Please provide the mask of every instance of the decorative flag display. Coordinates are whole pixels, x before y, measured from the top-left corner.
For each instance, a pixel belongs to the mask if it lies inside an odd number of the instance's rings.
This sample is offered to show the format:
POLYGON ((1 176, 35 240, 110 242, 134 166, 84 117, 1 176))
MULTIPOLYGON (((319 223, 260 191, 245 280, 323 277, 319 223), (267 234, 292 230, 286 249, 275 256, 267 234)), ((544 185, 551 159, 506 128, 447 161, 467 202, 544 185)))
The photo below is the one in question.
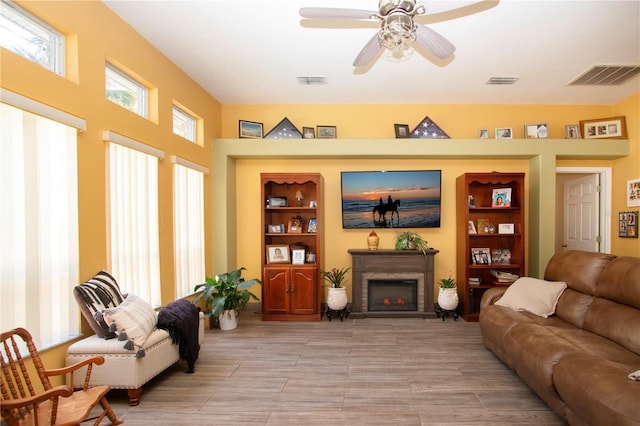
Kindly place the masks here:
POLYGON ((434 122, 427 116, 415 127, 411 134, 410 138, 442 139, 449 139, 450 137, 434 122))
POLYGON ((285 117, 285 118, 270 131, 267 134, 264 138, 267 139, 297 139, 302 138, 302 133, 293 125, 289 119, 285 117))

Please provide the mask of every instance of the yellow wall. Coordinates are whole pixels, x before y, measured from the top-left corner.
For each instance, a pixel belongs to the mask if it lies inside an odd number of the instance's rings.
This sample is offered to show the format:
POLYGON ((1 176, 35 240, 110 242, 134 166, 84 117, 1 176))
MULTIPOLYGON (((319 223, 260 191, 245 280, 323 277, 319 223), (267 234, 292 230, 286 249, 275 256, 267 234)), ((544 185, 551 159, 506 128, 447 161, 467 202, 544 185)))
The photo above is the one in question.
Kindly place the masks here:
MULTIPOLYGON (((87 279, 102 268, 109 269, 107 254, 106 179, 106 146, 101 137, 102 130, 110 130, 165 151, 166 158, 159 162, 159 193, 162 304, 175 300, 173 259, 172 166, 169 156, 176 155, 212 169, 211 154, 212 140, 220 135, 221 105, 191 79, 106 7, 102 2, 18 1, 19 5, 65 34, 71 42, 67 54, 71 62, 66 79, 50 72, 4 49, 0 50, 1 58, 0 84, 3 88, 85 119, 87 123, 87 131, 78 134, 80 253, 79 274, 81 279, 87 279), (105 60, 111 60, 133 71, 157 89, 157 103, 152 106, 152 120, 146 120, 105 99, 105 60), (172 104, 175 100, 204 120, 203 146, 190 143, 172 133, 172 104)), ((205 235, 207 247, 211 246, 211 219, 210 178, 205 177, 205 235)), ((65 344, 47 354, 53 366, 64 365, 65 344)), ((207 256, 207 271, 211 270, 211 256, 207 256)), ((90 334, 90 328, 83 322, 83 331, 90 334)))

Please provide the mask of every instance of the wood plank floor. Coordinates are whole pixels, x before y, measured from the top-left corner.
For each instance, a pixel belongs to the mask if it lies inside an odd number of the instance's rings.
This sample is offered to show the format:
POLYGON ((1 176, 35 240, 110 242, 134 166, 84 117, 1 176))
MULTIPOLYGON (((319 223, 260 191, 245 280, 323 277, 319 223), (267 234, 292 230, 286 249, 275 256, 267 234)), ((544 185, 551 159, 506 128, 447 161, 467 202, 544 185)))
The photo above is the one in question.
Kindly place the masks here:
POLYGON ((124 390, 112 390, 107 397, 118 416, 123 417, 128 425, 325 425, 334 424, 365 425, 558 425, 565 424, 515 374, 482 345, 479 324, 450 319, 352 319, 315 322, 262 322, 258 313, 247 311, 241 314, 239 328, 233 331, 207 330, 205 343, 200 352, 195 374, 184 374, 185 363, 179 362, 144 386, 140 406, 129 407, 124 390))

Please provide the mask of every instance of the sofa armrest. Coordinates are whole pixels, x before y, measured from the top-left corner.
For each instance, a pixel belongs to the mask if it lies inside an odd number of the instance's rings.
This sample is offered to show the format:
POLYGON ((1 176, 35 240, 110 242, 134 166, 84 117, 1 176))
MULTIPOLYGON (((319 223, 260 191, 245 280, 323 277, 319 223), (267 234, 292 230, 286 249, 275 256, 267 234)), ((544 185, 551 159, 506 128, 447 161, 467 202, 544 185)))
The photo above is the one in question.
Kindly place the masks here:
POLYGON ((480 312, 485 307, 493 304, 499 299, 500 299, 507 289, 509 287, 494 287, 485 291, 482 297, 480 305, 480 312))

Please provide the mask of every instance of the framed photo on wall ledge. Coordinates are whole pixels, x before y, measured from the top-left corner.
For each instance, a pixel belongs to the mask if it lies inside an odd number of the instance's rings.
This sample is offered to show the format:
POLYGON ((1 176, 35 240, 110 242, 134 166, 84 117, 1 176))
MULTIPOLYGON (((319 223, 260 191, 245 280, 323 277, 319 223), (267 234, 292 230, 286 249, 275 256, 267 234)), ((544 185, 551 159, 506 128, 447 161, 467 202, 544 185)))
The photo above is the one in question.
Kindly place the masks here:
POLYGON ((581 133, 585 139, 627 139, 627 132, 626 119, 623 115, 618 117, 613 117, 600 119, 584 120, 580 120, 580 127, 581 133))
POLYGON ((513 137, 512 128, 496 128, 495 131, 495 138, 498 139, 512 139, 513 137))
POLYGON ((580 126, 576 124, 571 124, 573 125, 565 125, 565 139, 580 139, 581 137, 580 126))
POLYGON ((539 139, 548 138, 548 127, 547 123, 540 123, 538 124, 529 124, 525 125, 524 129, 525 133, 525 138, 530 139, 539 139))
POLYGON ((263 138, 263 125, 262 123, 240 120, 239 121, 239 138, 248 138, 259 139, 263 138))
POLYGON ((394 124, 395 136, 397 138, 409 138, 410 136, 410 132, 409 125, 405 124, 394 124))
POLYGON ((336 126, 319 126, 321 125, 317 126, 317 138, 320 139, 334 139, 337 137, 337 133, 336 126))

